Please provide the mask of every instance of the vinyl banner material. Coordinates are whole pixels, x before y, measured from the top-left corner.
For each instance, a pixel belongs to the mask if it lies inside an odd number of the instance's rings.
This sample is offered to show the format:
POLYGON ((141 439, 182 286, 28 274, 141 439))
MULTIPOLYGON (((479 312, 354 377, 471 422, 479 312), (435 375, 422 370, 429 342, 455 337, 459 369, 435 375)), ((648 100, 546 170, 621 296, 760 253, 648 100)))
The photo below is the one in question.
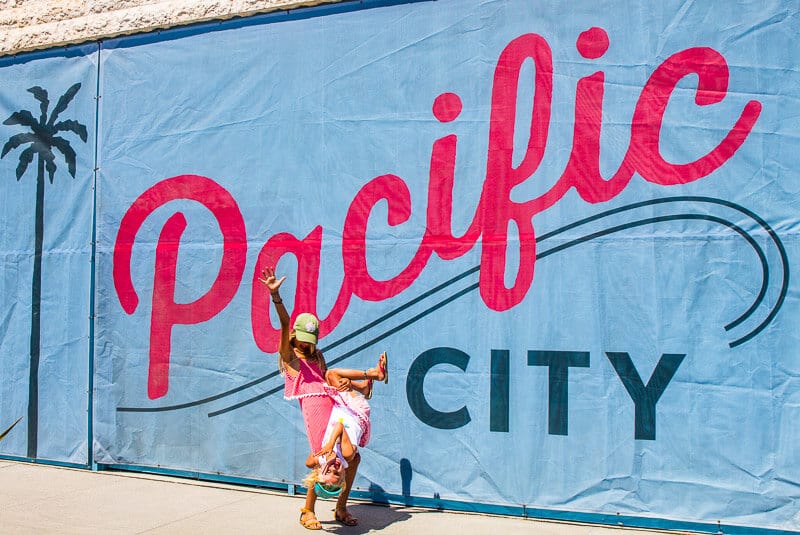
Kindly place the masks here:
MULTIPOLYGON (((377 498, 524 508, 525 514, 637 518, 790 530, 799 528, 800 361, 797 324, 800 306, 790 273, 799 260, 800 168, 798 2, 639 2, 617 1, 442 0, 353 10, 322 9, 103 42, 100 53, 94 432, 94 461, 299 485, 309 447, 297 401, 286 401, 277 363, 279 328, 266 288, 256 281, 264 267, 275 266, 289 313, 314 312, 321 320, 319 345, 331 367, 368 368, 387 350, 391 379, 374 387, 371 439, 363 454, 354 489, 377 498)), ((25 374, 25 314, 14 320, 21 374, 25 374)), ((5 189, 32 206, 32 197, 8 179, 5 189)), ((78 180, 56 180, 56 187, 76 187, 78 180)))
POLYGON ((0 443, 0 454, 83 464, 89 463, 88 426, 90 344, 89 340, 92 273, 92 235, 97 57, 97 45, 0 60, 0 108, 2 204, 0 211, 0 332, 0 433, 18 421, 0 443))

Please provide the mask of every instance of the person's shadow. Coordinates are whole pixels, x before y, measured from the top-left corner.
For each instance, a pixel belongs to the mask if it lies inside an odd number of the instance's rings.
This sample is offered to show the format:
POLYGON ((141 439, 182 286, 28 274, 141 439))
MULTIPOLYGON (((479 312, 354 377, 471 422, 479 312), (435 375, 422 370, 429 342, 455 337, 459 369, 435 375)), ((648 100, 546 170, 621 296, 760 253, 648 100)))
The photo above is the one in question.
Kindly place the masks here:
POLYGON ((393 524, 406 521, 411 518, 410 512, 404 510, 406 506, 392 506, 380 504, 362 503, 355 503, 348 505, 348 512, 357 518, 360 523, 356 526, 346 526, 334 520, 332 510, 329 519, 324 520, 319 517, 328 518, 328 514, 317 515, 325 531, 345 535, 352 535, 368 533, 374 530, 382 530, 393 524))
MULTIPOLYGON (((371 503, 355 503, 347 507, 350 514, 358 518, 359 522, 357 526, 346 526, 334 520, 320 520, 324 530, 330 532, 354 535, 367 533, 373 530, 381 530, 393 524, 406 521, 412 517, 409 508, 411 504, 411 488, 412 470, 410 460, 403 458, 400 462, 400 470, 402 485, 402 495, 403 505, 390 505, 390 496, 377 484, 371 484, 368 492, 371 503)), ((418 509, 414 509, 415 514, 422 512, 418 509)))

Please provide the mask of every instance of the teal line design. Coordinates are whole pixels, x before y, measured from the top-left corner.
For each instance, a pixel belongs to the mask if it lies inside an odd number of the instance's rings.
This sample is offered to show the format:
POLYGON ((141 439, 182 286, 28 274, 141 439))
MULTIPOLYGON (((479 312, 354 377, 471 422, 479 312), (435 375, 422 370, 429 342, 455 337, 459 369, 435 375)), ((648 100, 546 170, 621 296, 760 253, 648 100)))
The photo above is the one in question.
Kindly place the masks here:
MULTIPOLYGON (((668 221, 681 220, 703 220, 718 223, 735 231, 739 234, 752 246, 759 258, 762 268, 762 287, 753 305, 742 315, 732 322, 725 326, 726 331, 731 329, 749 317, 763 300, 766 293, 769 271, 766 255, 752 236, 740 227, 722 218, 700 214, 676 214, 667 216, 658 216, 616 226, 593 233, 553 248, 536 256, 537 260, 573 246, 593 239, 620 231, 645 225, 668 221)), ((755 330, 744 337, 728 344, 730 347, 734 347, 751 338, 767 325, 763 322, 755 330)))
MULTIPOLYGON (((734 203, 710 197, 692 196, 678 196, 639 202, 602 212, 577 221, 540 236, 536 243, 541 243, 567 231, 610 216, 647 206, 680 202, 692 202, 724 206, 741 213, 757 223, 770 237, 775 244, 780 255, 783 272, 781 290, 775 304, 765 319, 752 330, 728 344, 732 348, 747 342, 762 331, 772 321, 784 302, 788 290, 789 276, 788 256, 780 239, 768 223, 753 212, 734 203)), ((762 286, 754 302, 744 313, 724 327, 728 332, 749 318, 764 300, 769 282, 769 266, 766 255, 755 239, 743 228, 721 217, 701 214, 684 213, 664 216, 658 216, 618 225, 586 235, 537 254, 537 260, 599 237, 632 228, 662 222, 682 219, 691 220, 704 220, 720 224, 735 231, 744 238, 757 254, 762 268, 762 286)), ((439 285, 325 347, 321 351, 328 351, 387 321, 401 312, 480 270, 478 265, 439 285)), ((478 283, 474 283, 428 308, 397 326, 371 338, 371 340, 329 361, 329 365, 334 365, 400 331, 446 305, 478 288, 478 283)), ((118 407, 117 412, 162 412, 182 409, 211 402, 245 390, 279 375, 276 371, 237 387, 212 396, 189 402, 159 407, 118 407)), ((280 385, 241 402, 208 414, 209 418, 230 412, 282 391, 284 387, 280 385)))
MULTIPOLYGON (((759 333, 770 323, 781 307, 788 291, 789 275, 789 269, 788 256, 782 243, 777 234, 765 220, 753 212, 739 205, 732 202, 710 197, 698 196, 676 196, 639 202, 603 212, 578 221, 541 236, 539 242, 573 228, 614 214, 632 210, 645 206, 676 202, 694 202, 712 204, 728 207, 741 213, 752 219, 763 229, 767 232, 778 249, 781 259, 783 273, 781 291, 775 305, 765 320, 750 333, 729 345, 734 347, 747 341, 759 333)), ((724 327, 726 331, 733 329, 752 315, 764 298, 768 284, 768 272, 762 282, 762 288, 753 304, 738 318, 724 327)))
MULTIPOLYGON (((406 309, 468 276, 479 271, 479 267, 474 267, 411 300, 407 303, 373 321, 331 344, 322 348, 323 353, 380 324, 406 309)), ((191 402, 161 407, 117 407, 118 412, 159 412, 182 409, 214 401, 242 391, 277 376, 280 373, 276 371, 232 389, 215 395, 191 402)), ((363 349, 364 345, 356 349, 330 361, 329 365, 335 364, 363 349)))
MULTIPOLYGON (((474 283, 424 311, 414 316, 410 319, 391 329, 382 333, 374 338, 339 357, 330 361, 328 364, 333 365, 377 343, 383 339, 397 332, 402 330, 426 316, 468 293, 472 292, 478 288, 478 283, 474 283)), ((208 414, 209 418, 217 416, 240 408, 283 390, 285 386, 281 385, 268 391, 231 406, 208 414)))
POLYGON ((0 434, 0 441, 2 441, 10 432, 23 418, 21 415, 17 420, 13 422, 10 426, 1 433, 0 434))

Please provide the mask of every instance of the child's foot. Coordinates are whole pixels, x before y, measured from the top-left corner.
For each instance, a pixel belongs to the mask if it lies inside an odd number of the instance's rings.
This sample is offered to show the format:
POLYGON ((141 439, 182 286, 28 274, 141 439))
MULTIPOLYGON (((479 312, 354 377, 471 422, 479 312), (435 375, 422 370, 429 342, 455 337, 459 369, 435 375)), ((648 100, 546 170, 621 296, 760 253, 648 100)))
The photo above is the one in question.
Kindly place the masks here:
POLYGON ((377 373, 378 375, 377 380, 388 384, 388 379, 389 375, 388 370, 388 360, 386 352, 384 352, 379 356, 379 360, 377 366, 377 373))

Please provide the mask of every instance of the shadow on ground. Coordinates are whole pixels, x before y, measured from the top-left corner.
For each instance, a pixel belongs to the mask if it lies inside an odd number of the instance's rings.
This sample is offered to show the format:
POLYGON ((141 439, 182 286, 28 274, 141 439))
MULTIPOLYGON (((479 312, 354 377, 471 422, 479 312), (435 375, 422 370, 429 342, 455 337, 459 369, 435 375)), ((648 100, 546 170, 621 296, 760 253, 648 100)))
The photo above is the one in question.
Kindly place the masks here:
POLYGON ((436 510, 427 510, 402 506, 392 506, 380 504, 355 503, 348 505, 348 512, 359 519, 359 526, 349 527, 337 522, 333 518, 334 514, 333 509, 334 503, 329 504, 318 502, 317 515, 325 531, 345 535, 357 535, 382 530, 392 525, 404 522, 412 518, 412 511, 415 516, 422 514, 442 514, 436 510))

